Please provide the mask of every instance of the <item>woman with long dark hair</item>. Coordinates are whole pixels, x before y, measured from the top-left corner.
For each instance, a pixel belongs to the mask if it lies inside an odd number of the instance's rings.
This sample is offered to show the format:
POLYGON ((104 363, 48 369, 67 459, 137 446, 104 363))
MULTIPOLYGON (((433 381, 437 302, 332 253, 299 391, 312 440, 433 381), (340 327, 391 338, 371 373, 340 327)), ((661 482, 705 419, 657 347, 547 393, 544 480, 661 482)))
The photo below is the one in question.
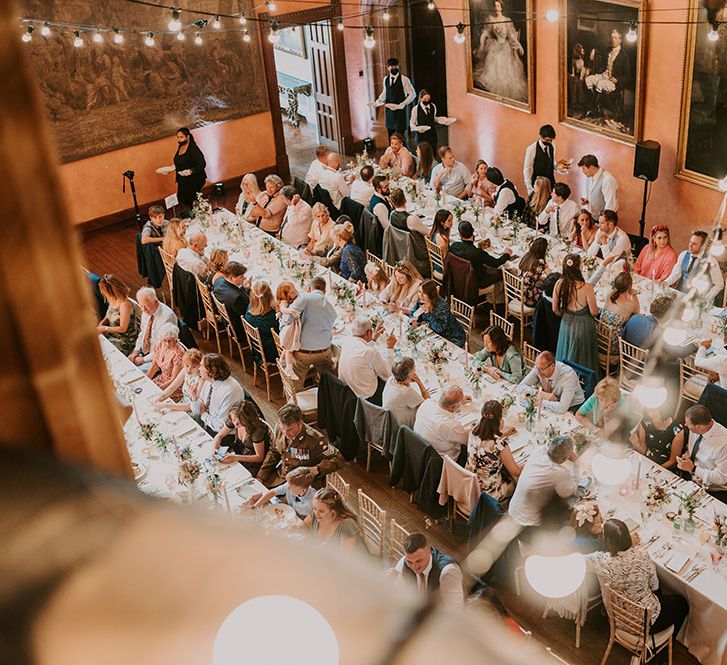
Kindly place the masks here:
POLYGON ((576 219, 571 240, 577 244, 577 246, 585 250, 589 248, 596 236, 598 228, 592 214, 587 209, 582 209, 576 219))
POLYGON ((562 317, 555 356, 558 361, 568 360, 587 368, 593 369, 597 376, 599 371, 595 323, 594 318, 598 315, 599 311, 593 286, 585 281, 581 271, 581 260, 578 254, 569 254, 564 258, 562 276, 555 286, 553 294, 553 312, 562 317))
POLYGON ((221 464, 228 464, 239 463, 246 467, 255 476, 265 458, 270 445, 271 435, 270 429, 260 417, 256 408, 252 402, 244 401, 232 409, 224 426, 214 438, 215 451, 222 445, 228 446, 229 450, 221 460, 221 464))
POLYGON ((431 177, 431 172, 435 165, 434 154, 432 147, 428 142, 418 144, 416 149, 417 167, 415 178, 424 180, 427 184, 431 177))
POLYGON ((512 343, 503 330, 497 326, 490 326, 485 331, 482 338, 485 347, 473 357, 484 364, 483 371, 497 380, 502 379, 511 383, 520 383, 525 373, 524 361, 518 349, 512 343))
POLYGON ((191 208, 195 201, 197 193, 202 189, 206 180, 206 162, 204 156, 187 127, 181 127, 176 133, 178 148, 174 157, 174 164, 176 175, 178 202, 191 208))
POLYGON ((429 238, 433 242, 438 246, 442 253, 443 259, 449 250, 450 238, 450 233, 453 223, 453 216, 447 209, 440 209, 435 214, 429 238))
POLYGON ((535 308, 542 294, 543 286, 543 281, 548 272, 546 264, 546 257, 548 249, 548 240, 544 237, 540 236, 535 238, 532 242, 528 250, 519 262, 519 269, 523 280, 524 294, 524 302, 526 306, 535 308))
POLYGON ((633 289, 633 280, 631 274, 627 272, 620 272, 613 281, 613 288, 599 314, 599 319, 613 328, 612 346, 611 353, 617 357, 618 351, 618 338, 621 334, 624 326, 631 316, 640 312, 640 305, 637 295, 633 289))

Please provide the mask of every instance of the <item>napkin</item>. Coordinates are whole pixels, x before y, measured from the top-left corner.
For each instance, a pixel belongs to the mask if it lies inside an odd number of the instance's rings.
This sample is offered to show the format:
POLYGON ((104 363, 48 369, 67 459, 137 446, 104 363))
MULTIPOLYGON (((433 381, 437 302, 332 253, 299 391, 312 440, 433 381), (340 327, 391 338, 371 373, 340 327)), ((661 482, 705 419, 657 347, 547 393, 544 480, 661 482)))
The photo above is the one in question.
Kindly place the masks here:
POLYGON ((250 480, 251 476, 250 472, 243 466, 238 464, 228 466, 221 471, 220 474, 228 488, 233 489, 250 480))
POLYGON ((689 560, 689 557, 679 552, 675 552, 673 555, 665 565, 668 569, 676 573, 678 573, 686 565, 689 560))

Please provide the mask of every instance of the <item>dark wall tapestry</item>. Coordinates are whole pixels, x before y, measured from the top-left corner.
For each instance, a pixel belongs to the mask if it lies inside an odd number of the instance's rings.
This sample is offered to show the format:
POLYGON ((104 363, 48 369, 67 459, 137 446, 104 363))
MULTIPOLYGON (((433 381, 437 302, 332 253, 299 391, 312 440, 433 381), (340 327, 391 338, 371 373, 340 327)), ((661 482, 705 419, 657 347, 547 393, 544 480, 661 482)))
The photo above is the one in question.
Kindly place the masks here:
MULTIPOLYGON (((251 42, 243 42, 239 23, 233 19, 224 19, 220 30, 215 30, 210 23, 202 30, 192 24, 202 16, 184 12, 181 17, 186 38, 183 42, 168 30, 169 15, 162 10, 117 0, 25 0, 24 17, 93 26, 131 28, 138 34, 125 34, 123 44, 114 44, 112 33, 105 33, 102 44, 92 41, 90 32, 81 34, 83 47, 74 47, 72 31, 53 29, 49 37, 43 37, 37 29, 27 46, 36 67, 49 119, 54 129, 60 161, 68 162, 169 136, 181 125, 193 128, 263 112, 268 109, 268 104, 257 32, 250 21, 251 42), (156 46, 144 44, 144 30, 154 30, 156 46), (202 45, 195 44, 194 35, 199 30, 202 45)), ((206 11, 233 14, 243 9, 252 14, 252 7, 230 0, 197 0, 195 8, 206 11)))

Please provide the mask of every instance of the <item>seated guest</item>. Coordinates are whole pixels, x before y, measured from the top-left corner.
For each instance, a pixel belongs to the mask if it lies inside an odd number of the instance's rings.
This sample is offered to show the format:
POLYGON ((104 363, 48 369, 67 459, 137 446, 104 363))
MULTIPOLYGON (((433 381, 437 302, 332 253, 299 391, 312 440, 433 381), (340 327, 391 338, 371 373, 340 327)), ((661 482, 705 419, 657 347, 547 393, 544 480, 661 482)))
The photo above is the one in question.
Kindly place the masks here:
POLYGON ((480 420, 470 432, 467 445, 468 453, 466 468, 477 475, 481 491, 486 493, 501 504, 505 504, 514 491, 516 482, 521 472, 521 468, 514 459, 507 442, 507 436, 516 432, 514 429, 504 431, 502 404, 496 400, 489 400, 483 404, 480 420))
POLYGON ((466 193, 468 197, 472 198, 483 207, 491 207, 494 203, 489 191, 490 183, 487 179, 486 172, 489 167, 485 161, 480 159, 476 163, 474 172, 466 188, 466 193))
POLYGON ((157 398, 154 404, 157 409, 171 411, 191 411, 191 402, 196 401, 203 383, 201 379, 201 363, 203 355, 198 349, 194 348, 186 351, 182 357, 182 369, 176 377, 157 398), (181 400, 177 402, 167 401, 181 388, 181 400))
POLYGON ((231 409, 244 401, 244 391, 236 379, 232 377, 230 368, 227 362, 221 355, 214 353, 208 353, 203 356, 201 368, 201 377, 205 382, 197 400, 192 403, 191 411, 194 416, 213 436, 225 426, 231 409))
POLYGON ((542 294, 535 307, 533 318, 533 344, 536 348, 556 353, 561 319, 553 310, 553 294, 556 283, 561 279, 561 272, 554 272, 545 277, 542 284, 542 294))
POLYGON ((694 282, 696 277, 700 277, 705 283, 705 289, 698 288, 707 301, 712 301, 724 286, 724 279, 718 263, 706 250, 708 235, 702 231, 696 231, 691 234, 687 250, 680 253, 669 276, 665 279, 665 284, 685 293, 692 288, 697 288, 694 282))
MULTIPOLYGON (((575 531, 575 550, 584 554, 599 551, 604 551, 605 547, 602 539, 604 519, 596 500, 583 498, 577 501, 573 507, 570 520, 570 524, 575 531)), ((598 584, 596 579, 594 592, 598 584)), ((589 597, 596 594, 589 593, 589 597)))
POLYGON ((595 571, 602 589, 607 585, 612 589, 649 610, 650 630, 652 636, 674 625, 674 635, 677 635, 689 611, 688 603, 682 596, 659 593, 659 582, 655 565, 646 549, 639 546, 638 534, 631 535, 628 527, 623 521, 611 518, 604 522, 602 538, 606 551, 586 554, 587 569, 595 571))
POLYGON ((342 459, 335 449, 324 442, 321 434, 304 423, 302 413, 299 407, 293 404, 286 404, 278 412, 279 421, 274 431, 270 447, 257 477, 262 483, 271 488, 281 484, 290 471, 299 467, 308 467, 314 477, 319 478, 339 468, 342 464, 342 459))
POLYGON ((304 519, 313 513, 313 499, 316 491, 312 486, 315 476, 305 467, 299 467, 289 472, 284 483, 268 491, 264 494, 257 494, 250 498, 247 503, 251 509, 255 509, 267 505, 273 497, 285 497, 286 503, 293 508, 299 518, 304 519))
POLYGON ((100 292, 108 306, 104 316, 97 327, 98 332, 103 335, 117 348, 125 355, 132 353, 139 333, 139 320, 141 313, 140 307, 129 298, 129 288, 116 276, 107 274, 100 278, 98 285, 100 292))
MULTIPOLYGON (((339 271, 344 248, 348 245, 348 242, 343 240, 343 236, 349 236, 345 229, 350 228, 351 239, 354 237, 353 226, 349 217, 341 214, 338 218, 337 223, 333 225, 331 234, 333 242, 327 253, 323 256, 317 256, 314 254, 309 257, 311 261, 337 272, 339 271)), ((360 268, 362 273, 365 260, 362 252, 359 257, 357 250, 350 250, 349 255, 350 258, 352 252, 358 256, 353 257, 354 261, 361 261, 360 268)), ((358 270, 360 265, 353 266, 358 270)))
POLYGON ((416 149, 417 165, 417 169, 414 177, 418 180, 422 180, 427 184, 430 180, 432 171, 435 164, 433 149, 431 145, 427 142, 422 142, 417 145, 416 149))
POLYGON ((393 207, 389 217, 389 224, 400 230, 417 232, 426 237, 430 234, 430 229, 417 214, 410 214, 407 210, 406 197, 402 189, 397 188, 391 189, 390 200, 393 207))
POLYGON ((229 259, 227 250, 219 248, 211 250, 208 265, 208 277, 207 282, 209 287, 213 288, 216 281, 224 277, 224 268, 228 262, 229 259))
POLYGON ((584 393, 575 371, 563 362, 556 361, 553 354, 548 351, 543 351, 537 356, 534 367, 521 382, 522 385, 540 388, 543 408, 557 413, 563 413, 583 403, 585 399, 584 393))
POLYGON ((311 206, 298 195, 292 186, 286 186, 279 190, 286 207, 280 230, 280 239, 287 245, 297 248, 307 245, 313 218, 311 206))
POLYGON ((627 272, 619 272, 613 281, 613 288, 599 314, 599 319, 608 325, 613 329, 612 345, 611 352, 613 356, 618 356, 618 336, 620 336, 625 325, 632 316, 640 313, 640 304, 637 295, 633 289, 633 282, 631 274, 627 272))
POLYGON ((444 259, 449 249, 450 241, 450 234, 453 223, 453 216, 447 209, 440 209, 435 214, 432 227, 428 237, 433 242, 439 247, 444 259))
POLYGON ((615 211, 606 209, 599 213, 598 220, 598 232, 595 238, 587 250, 587 255, 600 256, 604 259, 604 263, 608 264, 631 256, 631 242, 627 234, 618 225, 618 215, 615 211))
POLYGON ((389 142, 389 146, 379 160, 379 168, 384 169, 390 168, 397 170, 402 175, 408 177, 413 177, 416 171, 413 156, 404 145, 404 138, 400 133, 394 132, 390 137, 389 142))
POLYGON ((319 184, 319 180, 327 165, 327 159, 331 149, 321 145, 315 149, 315 159, 312 161, 305 177, 305 181, 312 190, 319 184))
POLYGON ((329 193, 333 206, 339 211, 343 197, 349 196, 350 189, 345 177, 341 172, 341 161, 340 156, 336 153, 332 152, 328 154, 326 167, 320 177, 318 184, 329 193))
POLYGON ((548 240, 543 237, 536 237, 531 243, 529 249, 523 256, 519 263, 520 274, 523 280, 524 300, 524 305, 535 308, 542 295, 543 282, 549 271, 546 264, 546 260, 548 249, 548 240))
POLYGON ((431 186, 436 190, 445 192, 445 194, 461 199, 466 197, 466 188, 471 178, 471 174, 468 169, 463 163, 456 161, 454 153, 451 147, 447 146, 440 146, 438 150, 440 162, 432 170, 430 182, 431 186))
POLYGON ((528 199, 523 208, 521 222, 531 228, 540 228, 538 225, 538 220, 540 216, 551 201, 552 186, 550 180, 543 176, 536 176, 532 191, 528 199))
POLYGON ((417 411, 413 430, 433 447, 442 457, 447 456, 456 461, 460 454, 462 445, 466 444, 469 435, 468 431, 455 417, 462 405, 468 401, 460 387, 450 386, 445 388, 437 401, 431 398, 427 399, 422 403, 417 411))
POLYGON ((642 249, 634 266, 634 272, 649 279, 660 281, 666 280, 671 273, 674 266, 677 262, 677 255, 670 242, 670 233, 667 225, 656 225, 651 230, 649 243, 642 249))
POLYGON ((702 405, 695 405, 685 411, 685 422, 683 454, 675 459, 678 469, 707 489, 708 493, 724 503, 727 499, 727 428, 713 420, 710 411, 702 405))
POLYGON ((678 423, 668 414, 664 415, 662 407, 655 409, 646 409, 640 421, 633 430, 630 437, 630 441, 634 449, 665 468, 674 470, 676 464, 676 460, 682 453, 684 438, 682 425, 678 423))
POLYGON ((370 165, 365 165, 360 169, 359 176, 351 185, 349 198, 361 204, 364 208, 368 208, 371 200, 375 193, 374 187, 371 182, 374 176, 374 168, 370 165))
POLYGON ((579 215, 581 210, 579 204, 570 198, 571 190, 567 184, 558 182, 554 186, 551 195, 551 200, 538 217, 538 228, 556 237, 571 238, 576 228, 576 219, 579 215))
MULTIPOLYGON (((277 315, 277 304, 268 283, 261 280, 253 283, 250 289, 249 305, 244 318, 250 325, 258 330, 262 344, 266 362, 273 363, 278 359, 278 351, 271 331, 279 332, 279 325, 277 315)), ((263 359, 257 349, 253 348, 253 360, 258 365, 263 365, 263 359)))
POLYGON ((255 223, 257 216, 251 217, 252 210, 257 204, 257 199, 260 194, 260 190, 256 175, 253 173, 248 173, 243 176, 240 185, 241 193, 235 208, 235 212, 246 221, 255 223))
POLYGON ((718 376, 718 383, 721 388, 727 389, 727 332, 723 337, 723 343, 722 348, 713 348, 711 339, 703 340, 699 345, 694 360, 695 366, 713 373, 718 376))
POLYGON ((576 418, 581 425, 587 429, 602 436, 607 436, 614 431, 613 422, 608 421, 620 421, 625 414, 619 412, 619 407, 624 403, 624 397, 621 392, 617 380, 611 377, 607 377, 598 382, 593 393, 581 406, 576 413, 576 418))
POLYGON ((151 205, 148 210, 149 219, 143 226, 140 240, 141 244, 154 244, 161 246, 168 227, 168 222, 165 218, 165 209, 159 205, 151 205))
POLYGON ((225 307, 230 320, 230 324, 234 330, 238 340, 243 344, 247 338, 241 320, 246 314, 249 304, 249 280, 246 276, 247 268, 239 262, 229 261, 223 269, 223 278, 216 281, 213 288, 213 294, 225 307))
POLYGON ((498 269, 510 259, 512 252, 509 248, 504 250, 503 254, 497 259, 474 244, 474 229, 471 223, 467 221, 461 221, 458 225, 460 240, 450 245, 450 250, 454 255, 467 260, 471 263, 476 274, 479 288, 484 288, 502 280, 502 272, 498 269))
POLYGON ((322 203, 318 202, 312 206, 312 217, 313 219, 308 237, 309 241, 303 252, 308 256, 325 257, 333 247, 334 243, 334 232, 335 224, 331 218, 328 208, 322 203))
POLYGON ((140 366, 152 361, 152 353, 154 346, 160 339, 160 332, 164 325, 170 323, 177 325, 177 318, 175 313, 166 305, 158 300, 155 290, 149 287, 145 287, 137 290, 136 299, 142 311, 139 329, 139 334, 134 345, 134 349, 128 357, 131 361, 140 366))
POLYGON ((391 376, 387 381, 383 391, 382 402, 382 407, 390 412, 398 427, 402 425, 413 428, 417 410, 423 401, 430 398, 430 394, 416 373, 415 361, 411 358, 405 357, 391 365, 391 376), (411 384, 416 384, 416 388, 411 384))
POLYGON ((572 439, 567 436, 555 436, 546 447, 539 446, 530 456, 521 472, 509 505, 508 512, 511 518, 522 527, 540 526, 542 520, 542 510, 555 494, 563 498, 572 496, 576 489, 577 483, 573 462, 576 458, 572 439))
POLYGON ((622 336, 625 341, 641 348, 649 348, 661 333, 659 329, 659 322, 666 321, 669 312, 674 302, 674 296, 667 294, 663 294, 654 298, 649 307, 650 315, 636 314, 630 317, 623 329, 622 336))
POLYGON ((400 311, 411 314, 419 298, 419 288, 424 280, 413 264, 407 260, 402 260, 396 264, 393 275, 387 287, 380 292, 379 298, 390 311, 400 311))
POLYGON ((408 535, 404 541, 404 555, 397 563, 393 570, 396 582, 404 582, 408 580, 410 584, 416 584, 419 595, 423 597, 435 594, 440 598, 443 605, 453 608, 462 607, 464 601, 463 578, 462 572, 454 558, 430 545, 425 535, 421 533, 413 533, 408 535))
MULTIPOLYGON (((372 399, 377 404, 381 403, 380 393, 378 394, 378 379, 387 380, 391 374, 389 366, 373 343, 386 330, 382 324, 373 330, 369 316, 361 315, 351 323, 351 336, 346 338, 342 344, 338 372, 339 378, 346 383, 357 396, 372 399)), ((387 347, 392 350, 396 343, 395 335, 389 335, 387 339, 387 347)))
POLYGON ((437 284, 432 280, 424 280, 419 287, 418 303, 415 304, 412 316, 419 323, 424 323, 434 332, 443 337, 457 346, 464 347, 466 339, 466 333, 461 324, 453 314, 446 299, 440 296, 437 284))
POLYGON ((280 228, 287 206, 280 192, 284 184, 281 178, 276 175, 272 174, 267 176, 264 181, 265 189, 257 198, 257 204, 251 211, 251 216, 257 218, 259 228, 271 235, 276 235, 280 228))
POLYGON ((571 239, 579 248, 587 250, 594 241, 599 230, 591 213, 585 209, 581 209, 576 218, 574 227, 571 239))
POLYGON ((354 237, 355 235, 353 224, 349 221, 342 223, 339 222, 334 229, 334 240, 336 245, 341 249, 341 253, 339 261, 339 273, 344 279, 352 281, 366 281, 365 270, 366 261, 364 253, 355 243, 354 237))
POLYGON ((367 208, 374 216, 384 230, 389 226, 389 217, 393 207, 389 200, 390 194, 389 185, 389 181, 386 176, 382 175, 373 177, 372 182, 374 189, 374 193, 367 208))
POLYGON ((522 356, 518 350, 500 327, 492 325, 484 331, 482 338, 484 345, 483 349, 474 355, 475 359, 484 365, 483 371, 497 380, 504 380, 510 383, 519 383, 524 375, 524 362, 522 356))
MULTIPOLYGON (((152 363, 147 372, 148 378, 152 379, 156 385, 163 389, 168 387, 182 370, 182 360, 185 349, 179 342, 179 330, 176 324, 169 323, 164 325, 160 331, 158 342, 154 345, 152 363)), ((172 399, 179 400, 182 396, 181 386, 172 395, 172 399)))
POLYGON ((176 263, 180 268, 201 278, 207 274, 209 267, 204 255, 208 242, 207 236, 203 232, 195 231, 190 234, 187 246, 179 250, 176 257, 176 263))
POLYGON ((364 272, 366 277, 367 287, 369 291, 380 296, 389 284, 390 280, 385 271, 377 264, 369 262, 364 266, 364 272))
POLYGON ((226 464, 240 463, 244 466, 255 476, 263 462, 270 446, 270 429, 265 422, 261 419, 255 406, 250 401, 243 401, 230 411, 228 420, 214 437, 214 451, 218 450, 221 444, 229 449, 220 462, 226 464))
POLYGON ((487 178, 491 184, 491 190, 494 202, 494 206, 487 209, 495 216, 499 216, 505 214, 512 216, 521 213, 525 206, 525 201, 519 194, 514 184, 505 178, 500 170, 493 167, 487 168, 487 178))
POLYGON ((359 549, 363 551, 364 547, 355 514, 347 507, 339 493, 331 487, 325 487, 314 494, 312 505, 312 513, 305 518, 304 522, 311 530, 313 538, 320 546, 329 546, 342 551, 352 551, 359 549))
POLYGON ((187 226, 185 220, 176 218, 170 219, 161 246, 162 250, 175 258, 179 250, 187 246, 186 237, 187 226))

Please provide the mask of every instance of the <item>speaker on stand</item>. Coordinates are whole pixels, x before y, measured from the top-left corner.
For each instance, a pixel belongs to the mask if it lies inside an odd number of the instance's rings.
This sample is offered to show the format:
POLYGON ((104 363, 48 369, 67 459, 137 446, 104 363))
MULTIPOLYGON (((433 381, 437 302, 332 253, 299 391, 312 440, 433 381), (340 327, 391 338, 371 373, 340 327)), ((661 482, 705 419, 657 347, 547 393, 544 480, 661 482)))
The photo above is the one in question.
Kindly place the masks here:
POLYGON ((648 200, 648 191, 649 183, 655 181, 658 177, 660 154, 661 145, 657 142, 652 140, 647 140, 636 144, 633 176, 644 180, 644 190, 641 217, 639 223, 639 232, 641 237, 644 237, 645 226, 646 208, 648 200))

